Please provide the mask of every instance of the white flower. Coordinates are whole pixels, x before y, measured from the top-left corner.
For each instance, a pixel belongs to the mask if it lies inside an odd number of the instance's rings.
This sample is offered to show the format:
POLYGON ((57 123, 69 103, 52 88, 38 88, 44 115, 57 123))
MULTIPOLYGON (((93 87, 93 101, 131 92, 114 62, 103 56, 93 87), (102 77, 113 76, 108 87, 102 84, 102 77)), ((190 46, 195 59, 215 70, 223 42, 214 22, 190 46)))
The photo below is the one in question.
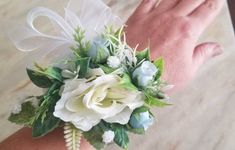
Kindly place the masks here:
POLYGON ((109 130, 107 132, 106 130, 102 136, 103 142, 107 144, 112 142, 115 136, 115 133, 113 131, 109 130))
POLYGON ((114 68, 118 68, 119 67, 121 63, 119 58, 115 56, 109 56, 107 60, 107 63, 109 67, 114 68))
POLYGON ((121 43, 118 47, 117 53, 116 56, 120 59, 121 63, 131 66, 134 64, 136 64, 137 60, 135 56, 135 51, 129 47, 125 47, 128 45, 123 44, 125 45, 121 45, 121 43))
POLYGON ((18 105, 15 105, 11 111, 12 114, 19 114, 20 113, 22 109, 21 104, 16 104, 18 105))
POLYGON ((90 82, 86 79, 79 79, 69 80, 65 81, 65 86, 61 98, 57 103, 55 107, 54 116, 59 118, 66 122, 70 122, 74 124, 78 128, 84 131, 88 131, 94 126, 98 124, 103 118, 106 122, 123 124, 127 124, 134 109, 138 108, 144 104, 144 100, 142 92, 137 91, 132 91, 122 88, 118 85, 120 81, 120 77, 113 74, 103 75, 90 82))
POLYGON ((141 65, 140 67, 136 68, 134 72, 133 73, 133 78, 137 80, 137 84, 142 87, 146 87, 154 78, 154 77, 156 74, 158 70, 150 61, 144 61, 141 65))

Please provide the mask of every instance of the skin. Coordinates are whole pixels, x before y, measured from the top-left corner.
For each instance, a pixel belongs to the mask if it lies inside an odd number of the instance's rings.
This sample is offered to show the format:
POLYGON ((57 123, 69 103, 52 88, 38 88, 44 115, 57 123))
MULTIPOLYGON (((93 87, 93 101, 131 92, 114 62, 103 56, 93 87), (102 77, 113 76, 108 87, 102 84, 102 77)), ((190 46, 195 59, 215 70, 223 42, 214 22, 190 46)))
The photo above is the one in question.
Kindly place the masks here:
POLYGON ((171 84, 175 85, 174 91, 180 89, 190 81, 194 76, 199 67, 207 60, 222 53, 222 49, 218 43, 208 42, 197 45, 196 44, 200 35, 215 17, 223 6, 224 0, 162 0, 162 2, 151 0, 143 0, 132 16, 128 19, 126 30, 127 41, 129 45, 136 46, 139 42, 139 50, 143 49, 148 46, 150 47, 152 59, 155 59, 159 57, 163 57, 165 62, 165 72, 163 75, 164 80, 169 82, 171 84))
MULTIPOLYGON (((183 87, 187 82, 191 80, 200 66, 206 61, 222 53, 222 49, 218 43, 210 42, 203 43, 198 45, 196 44, 200 35, 215 17, 223 6, 224 0, 164 0, 160 1, 152 0, 143 0, 131 17, 127 21, 125 30, 128 44, 134 47, 139 43, 139 50, 143 49, 148 46, 150 47, 152 59, 163 57, 165 62, 165 71, 162 77, 171 84, 175 85, 173 92, 183 87)), ((57 129, 41 139, 33 139, 31 135, 31 129, 23 128, 8 138, 0 144, 0 149, 13 150, 17 149, 18 150, 66 150, 66 149, 63 137, 63 132, 61 128, 57 129)), ((81 146, 81 150, 93 150, 93 148, 82 138, 81 146)))

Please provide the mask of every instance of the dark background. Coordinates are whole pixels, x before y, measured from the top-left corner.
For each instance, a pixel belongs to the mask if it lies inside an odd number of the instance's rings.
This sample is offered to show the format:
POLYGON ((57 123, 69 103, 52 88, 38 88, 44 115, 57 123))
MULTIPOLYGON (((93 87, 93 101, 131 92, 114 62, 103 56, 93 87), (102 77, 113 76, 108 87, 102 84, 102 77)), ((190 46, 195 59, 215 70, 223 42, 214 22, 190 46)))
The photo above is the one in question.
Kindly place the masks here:
POLYGON ((233 22, 233 26, 235 30, 235 0, 228 0, 228 3, 230 11, 231 17, 233 22))

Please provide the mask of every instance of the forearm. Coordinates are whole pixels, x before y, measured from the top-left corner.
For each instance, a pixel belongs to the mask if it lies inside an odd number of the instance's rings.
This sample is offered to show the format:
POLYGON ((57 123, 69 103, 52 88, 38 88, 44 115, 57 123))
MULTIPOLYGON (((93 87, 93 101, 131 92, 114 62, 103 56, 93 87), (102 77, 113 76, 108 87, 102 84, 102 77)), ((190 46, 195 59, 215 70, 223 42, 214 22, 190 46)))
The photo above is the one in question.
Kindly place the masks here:
MULTIPOLYGON (((0 149, 3 150, 15 150, 17 147, 17 150, 43 150, 66 150, 65 144, 63 136, 63 129, 61 128, 59 128, 45 136, 41 138, 32 138, 31 132, 32 133, 30 128, 23 128, 11 136, 1 143, 0 144, 0 149)), ((81 145, 81 150, 93 150, 93 148, 83 139, 82 138, 81 145)))

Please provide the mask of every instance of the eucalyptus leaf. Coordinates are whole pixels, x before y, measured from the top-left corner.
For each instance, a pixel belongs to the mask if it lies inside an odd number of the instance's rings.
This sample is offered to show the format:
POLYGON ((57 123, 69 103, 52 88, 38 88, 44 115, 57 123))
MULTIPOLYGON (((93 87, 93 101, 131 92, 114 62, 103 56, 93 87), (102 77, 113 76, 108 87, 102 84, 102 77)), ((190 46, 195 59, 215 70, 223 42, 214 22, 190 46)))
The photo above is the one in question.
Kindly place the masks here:
POLYGON ((31 126, 32 122, 33 119, 36 111, 35 107, 31 104, 33 103, 29 101, 26 102, 21 105, 21 110, 18 114, 14 114, 12 113, 8 119, 10 121, 17 124, 22 125, 31 126))

